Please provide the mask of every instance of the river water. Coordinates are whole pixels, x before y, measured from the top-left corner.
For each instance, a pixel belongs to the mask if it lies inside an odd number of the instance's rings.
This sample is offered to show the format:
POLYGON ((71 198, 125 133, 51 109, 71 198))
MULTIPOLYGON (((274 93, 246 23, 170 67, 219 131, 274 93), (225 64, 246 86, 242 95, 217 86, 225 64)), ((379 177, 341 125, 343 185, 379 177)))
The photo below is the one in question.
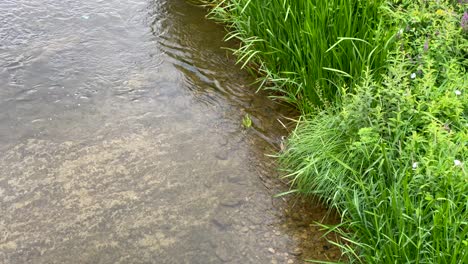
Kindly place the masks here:
POLYGON ((322 218, 325 211, 318 206, 292 206, 290 201, 271 197, 285 188, 277 178, 272 161, 263 154, 273 152, 286 132, 278 121, 285 110, 268 100, 264 94, 256 94, 251 78, 235 64, 234 60, 222 46, 233 45, 221 42, 225 33, 221 26, 205 19, 206 11, 178 0, 1 0, 0 8, 0 263, 296 263, 307 257, 325 259, 335 258, 338 254, 320 235, 318 228, 309 224, 322 218), (252 116, 253 128, 243 129, 240 121, 247 112, 252 116))

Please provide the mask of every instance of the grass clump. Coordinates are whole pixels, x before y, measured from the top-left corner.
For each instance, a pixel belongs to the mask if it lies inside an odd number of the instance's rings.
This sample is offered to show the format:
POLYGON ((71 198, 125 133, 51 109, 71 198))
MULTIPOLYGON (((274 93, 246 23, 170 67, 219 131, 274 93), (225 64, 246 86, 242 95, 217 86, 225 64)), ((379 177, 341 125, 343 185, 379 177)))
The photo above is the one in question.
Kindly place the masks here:
POLYGON ((241 41, 241 47, 234 51, 245 66, 250 65, 260 70, 264 82, 272 82, 268 87, 287 102, 295 105, 304 112, 308 112, 336 100, 341 86, 346 85, 353 90, 353 79, 358 78, 367 66, 377 71, 385 64, 386 53, 393 33, 388 22, 385 0, 372 0, 368 1, 354 0, 305 0, 301 1, 279 0, 205 0, 209 5, 218 4, 211 11, 212 16, 228 24, 231 31, 229 38, 235 38, 241 41))
POLYGON ((280 155, 280 163, 295 190, 289 191, 315 195, 342 214, 342 224, 331 229, 341 234, 345 242, 339 245, 350 262, 369 263, 468 263, 468 177, 466 164, 468 152, 468 10, 467 0, 301 0, 205 0, 212 7, 212 15, 228 24, 232 31, 230 37, 241 40, 241 48, 235 52, 243 63, 258 68, 265 77, 263 82, 272 81, 275 85, 271 89, 284 100, 295 105, 307 115, 302 117, 287 143, 287 147, 280 155))
POLYGON ((392 13, 393 20, 401 27, 396 36, 398 46, 389 55, 384 75, 365 69, 353 92, 348 94, 342 92, 343 98, 340 105, 326 110, 315 116, 303 118, 289 139, 287 150, 281 154, 280 160, 292 183, 299 192, 317 196, 342 213, 343 224, 333 229, 341 234, 347 243, 340 246, 351 262, 372 263, 468 263, 468 178, 466 163, 468 152, 468 116, 467 33, 463 26, 463 18, 467 4, 451 1, 403 1, 392 13))

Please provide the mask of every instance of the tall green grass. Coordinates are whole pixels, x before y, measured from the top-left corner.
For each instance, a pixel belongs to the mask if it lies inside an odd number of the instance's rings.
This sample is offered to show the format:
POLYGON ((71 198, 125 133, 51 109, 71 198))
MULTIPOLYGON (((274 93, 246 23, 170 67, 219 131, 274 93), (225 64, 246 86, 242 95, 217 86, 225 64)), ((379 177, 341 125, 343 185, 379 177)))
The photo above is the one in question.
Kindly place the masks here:
POLYGON ((468 153, 468 76, 466 72, 468 48, 467 32, 460 27, 460 18, 468 6, 441 1, 406 1, 391 15, 401 28, 398 34, 398 48, 391 52, 385 74, 378 78, 368 70, 364 72, 353 94, 346 94, 341 105, 315 116, 303 119, 289 139, 287 149, 281 156, 281 163, 293 185, 300 192, 317 196, 342 213, 342 225, 331 229, 340 233, 347 243, 339 245, 352 263, 468 263, 468 176, 466 164, 468 153))
POLYGON ((305 113, 287 142, 287 149, 280 154, 280 164, 296 192, 317 196, 342 214, 342 224, 328 229, 341 234, 345 243, 338 245, 351 263, 440 263, 461 264, 468 263, 468 176, 466 164, 468 153, 468 19, 462 17, 468 11, 468 1, 461 0, 204 0, 210 2, 213 17, 228 24, 231 33, 228 38, 240 39, 241 47, 235 51, 243 65, 258 69, 275 95, 295 105, 305 113))
POLYGON ((215 0, 208 3, 219 3, 212 11, 211 15, 229 26, 230 34, 228 38, 240 39, 242 46, 234 51, 244 66, 249 65, 260 72, 263 82, 270 82, 268 86, 279 97, 306 112, 333 102, 340 98, 341 87, 345 85, 353 91, 353 80, 359 78, 366 67, 370 67, 375 70, 381 69, 385 64, 386 53, 394 33, 388 19, 385 0, 304 0, 300 1, 292 0, 215 0))

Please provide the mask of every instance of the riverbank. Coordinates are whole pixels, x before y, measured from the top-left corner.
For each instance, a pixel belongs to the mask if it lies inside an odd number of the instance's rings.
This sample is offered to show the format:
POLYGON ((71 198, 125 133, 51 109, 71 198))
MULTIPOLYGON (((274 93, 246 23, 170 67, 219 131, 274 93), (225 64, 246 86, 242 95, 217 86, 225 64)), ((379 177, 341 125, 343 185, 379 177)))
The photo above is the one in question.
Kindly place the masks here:
POLYGON ((211 2, 211 17, 228 25, 229 37, 239 39, 243 45, 235 51, 242 65, 258 73, 262 87, 271 91, 274 97, 297 107, 303 113, 295 130, 288 138, 285 151, 279 154, 281 168, 291 184, 291 191, 317 197, 341 213, 342 223, 329 229, 340 234, 346 243, 340 245, 345 260, 361 263, 466 263, 468 259, 468 177, 465 163, 468 153, 468 107, 467 88, 468 17, 466 1, 356 1, 352 0, 330 1, 301 1, 215 0, 211 2))

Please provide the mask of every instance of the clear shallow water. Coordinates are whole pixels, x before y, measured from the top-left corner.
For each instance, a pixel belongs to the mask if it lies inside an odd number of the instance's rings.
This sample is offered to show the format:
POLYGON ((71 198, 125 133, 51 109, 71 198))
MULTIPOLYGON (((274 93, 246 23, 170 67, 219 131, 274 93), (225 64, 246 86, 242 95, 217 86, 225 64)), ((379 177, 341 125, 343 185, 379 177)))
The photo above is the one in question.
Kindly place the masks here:
POLYGON ((222 27, 204 19, 204 11, 181 1, 119 0, 40 0, 2 0, 0 6, 0 195, 0 263, 288 263, 311 257, 326 259, 336 254, 320 237, 316 227, 308 226, 314 220, 320 220, 324 212, 320 207, 289 207, 286 201, 271 197, 283 188, 275 178, 274 165, 263 154, 272 151, 286 132, 277 121, 285 111, 248 86, 253 80, 237 67, 226 51, 221 49, 224 32, 222 27), (246 131, 239 125, 245 112, 253 116, 254 128, 246 131))

